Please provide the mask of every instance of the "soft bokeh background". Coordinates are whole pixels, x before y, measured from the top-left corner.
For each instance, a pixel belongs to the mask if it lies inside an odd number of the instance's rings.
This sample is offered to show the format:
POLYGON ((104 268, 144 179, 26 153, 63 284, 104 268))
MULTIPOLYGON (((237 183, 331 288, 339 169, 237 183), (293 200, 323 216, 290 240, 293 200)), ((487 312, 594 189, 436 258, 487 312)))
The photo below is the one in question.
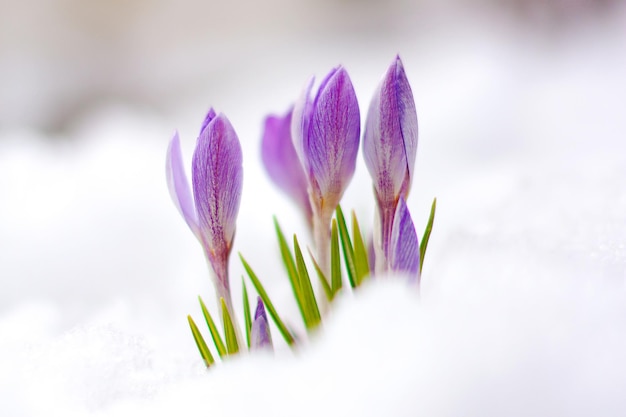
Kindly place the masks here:
POLYGON ((0 127, 30 125, 53 131, 64 129, 90 108, 106 101, 119 101, 159 111, 170 111, 180 106, 180 100, 202 97, 209 101, 215 97, 231 96, 241 104, 250 85, 258 86, 251 91, 271 92, 287 76, 301 83, 301 67, 316 73, 340 62, 353 71, 364 72, 356 64, 376 65, 394 53, 413 54, 420 59, 413 71, 418 71, 424 60, 444 62, 458 48, 470 54, 472 37, 481 31, 486 38, 520 35, 524 43, 516 47, 536 49, 543 45, 546 53, 586 31, 598 32, 615 23, 611 18, 623 8, 622 2, 615 0, 477 0, 473 1, 395 0, 333 0, 311 1, 268 0, 261 2, 239 0, 227 2, 184 0, 178 2, 159 0, 102 1, 52 0, 1 1, 0 18, 0 127))
MULTIPOLYGON (((338 415, 625 415, 626 371, 626 160, 624 104, 626 93, 626 7, 624 2, 571 0, 450 1, 368 0, 184 2, 150 1, 0 0, 0 415, 118 415, 196 413, 210 404, 215 414, 248 415, 261 403, 276 415, 291 415, 309 396, 327 398, 338 415), (344 297, 321 337, 293 357, 279 343, 277 360, 247 357, 205 376, 185 322, 186 313, 201 317, 194 298, 200 293, 212 305, 212 291, 200 249, 169 200, 164 179, 164 153, 174 128, 179 129, 188 162, 199 124, 210 105, 229 115, 244 148, 245 183, 234 254, 241 250, 265 281, 282 313, 300 328, 274 245, 271 216, 278 215, 285 230, 307 236, 295 207, 269 184, 259 161, 258 146, 264 115, 287 110, 310 75, 322 76, 332 67, 342 63, 350 73, 364 117, 377 82, 397 52, 401 55, 415 96, 420 124, 420 140, 414 188, 408 202, 419 233, 425 223, 431 198, 438 196, 439 208, 425 268, 420 301, 398 286, 373 285, 362 297, 344 297), (385 328, 384 339, 371 336, 375 328, 385 328), (391 354, 387 339, 400 337, 391 354)), ((369 179, 361 159, 343 205, 355 209, 366 229, 373 213, 369 179)), ((235 299, 240 295, 242 269, 235 260, 231 264, 235 299)), ((322 401, 300 411, 304 416, 329 412, 322 401)))

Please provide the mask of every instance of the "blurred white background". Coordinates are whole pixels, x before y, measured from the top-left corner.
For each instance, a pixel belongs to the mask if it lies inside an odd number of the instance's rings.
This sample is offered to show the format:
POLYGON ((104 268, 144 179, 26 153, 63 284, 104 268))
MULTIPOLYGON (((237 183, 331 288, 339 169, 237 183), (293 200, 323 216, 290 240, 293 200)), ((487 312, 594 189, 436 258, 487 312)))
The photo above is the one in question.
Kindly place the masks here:
MULTIPOLYGON (((268 91, 297 68, 309 68, 312 73, 339 63, 349 64, 359 57, 366 62, 377 63, 379 54, 387 59, 392 53, 400 52, 441 62, 463 47, 462 42, 476 31, 482 31, 486 37, 500 38, 515 33, 527 43, 534 47, 559 48, 561 43, 585 31, 600 31, 608 25, 617 24, 612 18, 623 11, 623 2, 612 0, 462 0, 454 1, 416 0, 299 0, 231 1, 227 2, 184 0, 178 2, 159 0, 145 1, 1 0, 0 8, 0 128, 29 125, 55 131, 64 129, 90 108, 106 101, 119 101, 157 111, 170 111, 187 97, 212 98, 236 93, 237 86, 269 83, 268 91), (453 41, 441 43, 442 38, 453 41)), ((300 81, 304 76, 298 72, 294 77, 300 81)), ((412 66, 419 68, 421 59, 412 66)))

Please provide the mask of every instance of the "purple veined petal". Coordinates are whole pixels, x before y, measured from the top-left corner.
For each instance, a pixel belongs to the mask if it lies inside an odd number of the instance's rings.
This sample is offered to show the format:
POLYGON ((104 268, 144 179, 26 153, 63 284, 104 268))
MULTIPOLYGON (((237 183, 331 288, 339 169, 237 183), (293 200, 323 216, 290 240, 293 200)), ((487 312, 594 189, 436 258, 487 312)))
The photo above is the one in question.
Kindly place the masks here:
POLYGON ((397 272, 401 272, 409 274, 419 285, 420 277, 419 269, 420 259, 420 253, 418 240, 414 225, 407 206, 402 196, 398 202, 397 208, 394 217, 390 243, 390 270, 397 272))
POLYGON ((273 182, 299 205, 310 223, 312 214, 307 188, 307 179, 293 144, 291 135, 292 109, 284 116, 270 116, 266 117, 262 141, 261 155, 266 170, 273 182))
POLYGON ((224 267, 228 257, 234 235, 242 188, 243 175, 241 147, 237 136, 227 117, 221 113, 210 120, 198 139, 192 162, 192 181, 194 197, 198 214, 199 229, 210 261, 217 273, 218 266, 224 267))
POLYGON ((311 92, 315 78, 311 77, 305 86, 294 106, 291 121, 291 130, 292 142, 297 155, 306 174, 309 165, 304 154, 303 145, 305 138, 308 134, 313 102, 311 98, 311 92))
POLYGON ((252 325, 250 337, 250 346, 252 350, 257 350, 267 348, 272 349, 272 340, 264 304, 259 296, 257 300, 257 305, 254 318, 252 325))
POLYGON ((201 135, 204 130, 210 122, 212 120, 216 117, 216 113, 212 107, 211 107, 207 113, 201 127, 199 135, 201 135))
POLYGON ((313 103, 308 135, 304 135, 303 146, 303 153, 308 163, 310 182, 315 191, 319 192, 324 201, 333 211, 354 173, 359 143, 360 129, 360 117, 357 99, 351 82, 347 72, 342 66, 332 71, 322 83, 313 103))
POLYGON ((199 238, 198 220, 188 181, 184 169, 179 135, 176 131, 168 146, 166 157, 166 175, 169 193, 177 208, 194 234, 199 238))
POLYGON ((411 184, 416 156, 418 137, 417 116, 412 92, 401 61, 398 55, 387 71, 383 79, 376 90, 368 111, 363 142, 363 149, 365 162, 374 182, 374 187, 379 200, 385 204, 394 204, 399 196, 406 198, 411 184))
POLYGON ((399 103, 400 116, 400 121, 404 143, 405 152, 407 156, 407 168, 409 172, 409 181, 412 181, 414 172, 418 141, 418 123, 417 114, 414 97, 401 60, 397 55, 395 63, 397 99, 399 103))
POLYGON ((339 67, 332 68, 329 72, 322 80, 319 85, 315 99, 316 102, 318 98, 319 98, 320 94, 326 87, 333 78, 337 72, 341 70, 345 72, 345 69, 341 66, 337 66, 339 67))

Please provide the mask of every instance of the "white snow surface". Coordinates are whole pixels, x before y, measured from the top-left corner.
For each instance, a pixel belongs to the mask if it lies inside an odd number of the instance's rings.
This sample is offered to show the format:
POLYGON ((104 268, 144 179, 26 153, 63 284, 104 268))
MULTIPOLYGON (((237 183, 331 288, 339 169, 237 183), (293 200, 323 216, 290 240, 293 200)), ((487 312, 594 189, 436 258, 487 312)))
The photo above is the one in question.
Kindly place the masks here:
MULTIPOLYGON (((275 354, 242 355, 205 372, 188 328, 186 313, 202 322, 196 296, 200 293, 215 312, 212 288, 201 250, 168 197, 164 175, 164 151, 175 126, 180 130, 188 168, 197 129, 209 104, 227 113, 240 136, 244 152, 245 185, 231 267, 234 298, 240 300, 242 269, 235 254, 241 251, 265 283, 280 312, 297 331, 303 331, 275 245, 271 216, 276 213, 285 231, 307 238, 296 208, 269 184, 260 164, 258 145, 263 114, 284 111, 312 71, 322 77, 323 63, 340 55, 341 50, 311 52, 322 63, 312 70, 285 57, 274 66, 279 73, 256 80, 250 68, 231 75, 247 80, 229 92, 182 105, 180 114, 164 116, 114 103, 89 113, 69 131, 52 138, 28 129, 0 132, 0 416, 169 416, 173 415, 262 416, 626 416, 626 119, 624 115, 626 60, 624 12, 612 21, 548 44, 511 32, 504 36, 452 34, 414 45, 410 42, 344 51, 364 118, 371 93, 396 51, 400 51, 417 101, 420 135, 416 176, 408 203, 420 236, 432 197, 438 197, 438 209, 419 294, 400 277, 379 277, 355 293, 344 293, 328 314, 321 330, 294 353, 288 350, 274 327, 275 354)), ((342 203, 345 210, 355 209, 366 230, 373 216, 373 201, 366 169, 360 158, 355 177, 342 203)))

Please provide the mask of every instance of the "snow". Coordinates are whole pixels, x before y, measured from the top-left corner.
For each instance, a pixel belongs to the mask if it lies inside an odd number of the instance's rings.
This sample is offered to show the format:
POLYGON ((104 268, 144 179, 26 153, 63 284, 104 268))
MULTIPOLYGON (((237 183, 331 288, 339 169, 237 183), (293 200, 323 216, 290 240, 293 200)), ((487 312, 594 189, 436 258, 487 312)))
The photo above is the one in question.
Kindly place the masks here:
MULTIPOLYGON (((438 209, 419 294, 399 277, 384 277, 338 299, 320 332, 294 353, 279 343, 275 354, 242 355, 205 372, 186 323, 186 313, 201 318, 195 297, 200 293, 214 311, 213 295, 201 251, 167 196, 164 174, 165 147, 174 128, 180 128, 187 168, 201 114, 209 104, 226 112, 240 135, 244 152, 245 186, 231 268, 235 301, 239 299, 243 270, 235 256, 240 250, 266 284, 282 315, 298 330, 302 328, 275 250, 271 216, 277 214, 285 232, 307 236, 294 207, 270 185, 260 166, 258 143, 263 114, 284 111, 310 73, 326 71, 322 64, 342 52, 341 48, 311 52, 322 63, 312 69, 285 56, 276 66, 278 73, 250 80, 250 68, 231 75, 247 80, 207 102, 204 96, 183 104, 179 113, 164 115, 115 103, 89 112, 69 130, 54 136, 26 128, 0 131, 0 415, 13 416, 249 415, 482 416, 626 415, 626 174, 626 119, 622 118, 626 67, 626 50, 620 38, 624 12, 610 25, 600 25, 548 44, 512 31, 495 38, 488 31, 442 35, 413 47, 409 39, 393 47, 401 53, 417 101, 420 135, 415 185, 408 202, 420 236, 432 197, 438 197, 438 209), (235 106, 245 91, 252 99, 235 106)), ((375 84, 393 57, 387 46, 374 45, 367 55, 360 44, 343 50, 364 113, 375 84)), ((355 178, 343 201, 344 209, 355 209, 365 225, 373 214, 369 180, 360 159, 355 178)), ((274 57, 255 63, 267 67, 274 57)), ((275 343, 281 339, 273 327, 275 343)))

